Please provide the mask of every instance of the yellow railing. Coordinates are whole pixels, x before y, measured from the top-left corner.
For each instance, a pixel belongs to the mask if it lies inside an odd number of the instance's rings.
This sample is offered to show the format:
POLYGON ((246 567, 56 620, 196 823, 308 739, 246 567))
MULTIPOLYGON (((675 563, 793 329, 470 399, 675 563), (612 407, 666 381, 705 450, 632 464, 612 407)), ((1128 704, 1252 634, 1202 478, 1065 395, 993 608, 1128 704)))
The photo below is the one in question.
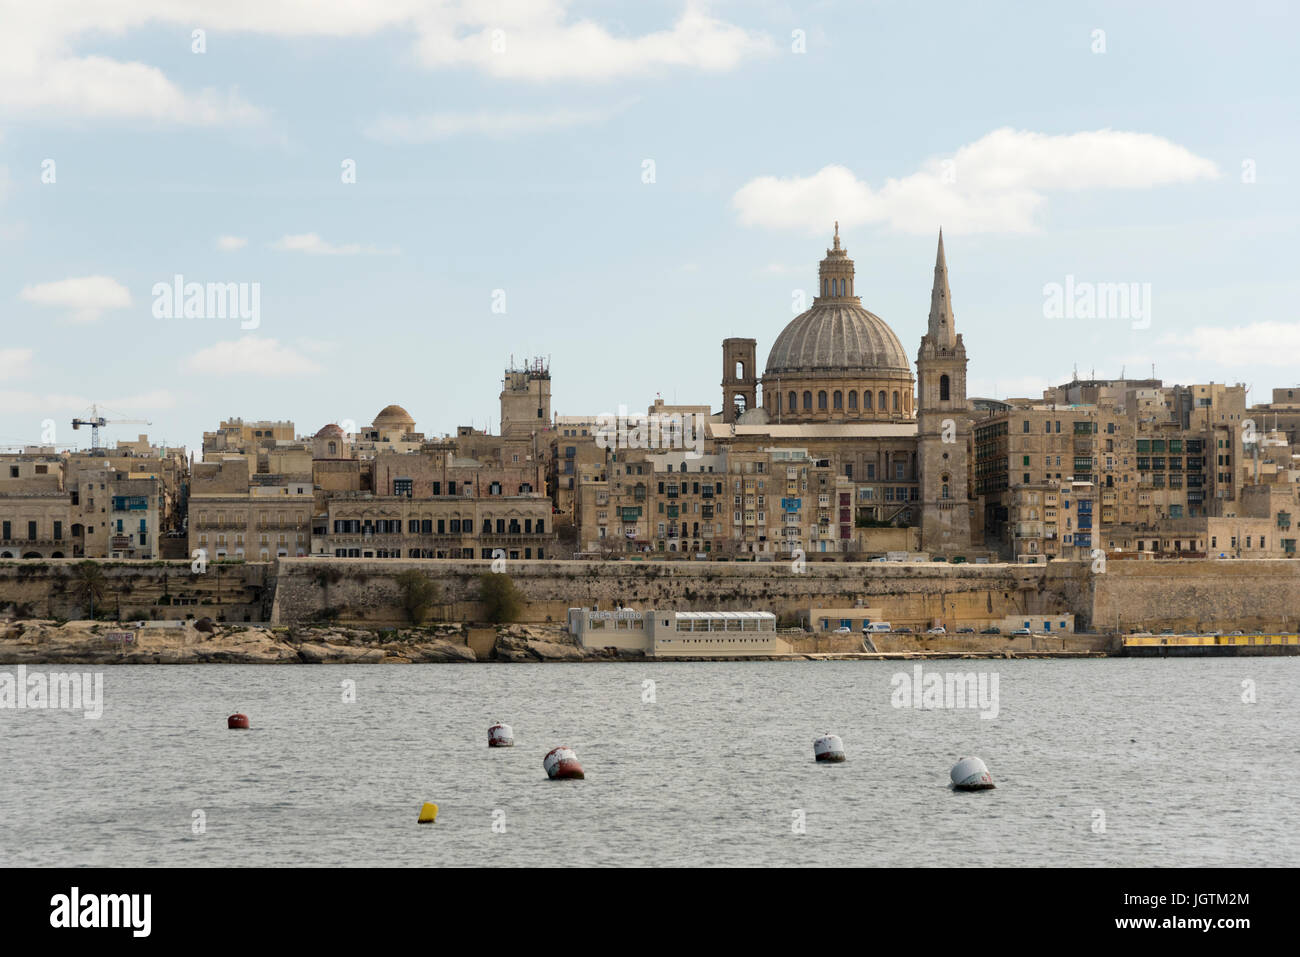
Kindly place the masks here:
POLYGON ((1241 635, 1237 636, 1191 635, 1189 636, 1134 636, 1122 638, 1122 644, 1126 647, 1141 646, 1197 646, 1201 647, 1218 646, 1300 645, 1300 635, 1241 635))

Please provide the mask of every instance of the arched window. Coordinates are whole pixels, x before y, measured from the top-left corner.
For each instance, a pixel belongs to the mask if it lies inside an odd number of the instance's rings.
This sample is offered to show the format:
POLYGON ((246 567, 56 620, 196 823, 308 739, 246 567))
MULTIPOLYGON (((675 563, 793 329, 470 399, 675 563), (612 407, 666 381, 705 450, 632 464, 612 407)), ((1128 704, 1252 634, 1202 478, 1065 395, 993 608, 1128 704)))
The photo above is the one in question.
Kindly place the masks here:
POLYGON ((797 394, 793 391, 788 392, 788 399, 787 410, 792 413, 797 411, 798 407, 797 394))
POLYGON ((939 397, 941 401, 948 401, 950 398, 950 380, 948 375, 946 374, 940 376, 939 387, 939 397))
POLYGON ((882 390, 878 394, 878 409, 883 412, 888 410, 886 391, 882 390))
POLYGON ((803 396, 803 409, 806 411, 812 411, 812 395, 811 391, 804 391, 803 396))
POLYGON ((333 440, 328 443, 328 453, 332 456, 336 454, 336 444, 333 440))
POLYGON ((894 412, 900 412, 900 394, 896 389, 892 394, 892 407, 894 412))
POLYGON ((832 401, 832 405, 835 410, 841 410, 843 407, 843 395, 841 391, 837 390, 833 392, 832 401))
POLYGON ((827 410, 827 392, 821 389, 818 393, 818 408, 821 412, 827 410))
POLYGON ((866 411, 871 411, 873 407, 872 393, 868 390, 863 392, 863 409, 866 411))
POLYGON ((822 295, 829 295, 829 280, 824 279, 822 286, 822 295))
POLYGON ((945 500, 950 499, 950 476, 946 473, 941 476, 942 487, 941 485, 941 497, 945 500))
POLYGON ((856 412, 858 405, 857 391, 849 391, 848 396, 848 408, 856 412))

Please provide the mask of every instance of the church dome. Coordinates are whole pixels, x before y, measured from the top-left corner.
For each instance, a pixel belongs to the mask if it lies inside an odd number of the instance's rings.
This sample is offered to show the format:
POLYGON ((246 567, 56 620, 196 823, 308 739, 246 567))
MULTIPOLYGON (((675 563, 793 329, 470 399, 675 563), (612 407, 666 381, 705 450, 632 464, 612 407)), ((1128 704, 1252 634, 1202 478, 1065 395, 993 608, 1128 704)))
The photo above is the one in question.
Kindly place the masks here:
POLYGON ((909 361, 899 339, 883 320, 854 302, 820 301, 790 322, 778 337, 768 356, 766 375, 816 372, 871 373, 882 371, 910 372, 909 361))
POLYGON ((909 422, 914 420, 914 379, 908 357, 896 334, 882 319, 862 307, 861 300, 854 294, 854 264, 841 245, 837 222, 832 246, 820 264, 818 292, 810 308, 789 322, 776 339, 770 351, 762 380, 764 408, 770 420, 781 424, 875 422, 909 422))
POLYGON ((822 373, 860 375, 878 373, 910 373, 910 364, 901 342, 884 320, 863 308, 859 297, 853 294, 853 263, 841 247, 837 227, 833 246, 822 263, 820 273, 820 294, 814 298, 812 307, 792 320, 779 335, 770 350, 765 375, 802 375, 822 373))
POLYGON ((410 427, 414 426, 414 420, 405 409, 397 405, 388 405, 374 418, 373 425, 377 428, 389 428, 410 427))

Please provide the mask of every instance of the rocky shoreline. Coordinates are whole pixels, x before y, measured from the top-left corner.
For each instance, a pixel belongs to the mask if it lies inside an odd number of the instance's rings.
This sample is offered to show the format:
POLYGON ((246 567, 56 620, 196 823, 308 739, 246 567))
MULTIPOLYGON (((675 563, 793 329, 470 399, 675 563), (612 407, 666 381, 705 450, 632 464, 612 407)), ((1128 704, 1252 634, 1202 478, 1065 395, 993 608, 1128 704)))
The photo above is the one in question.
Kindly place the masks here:
MULTIPOLYGON (((421 627, 374 629, 327 625, 263 627, 199 621, 151 623, 22 619, 0 622, 0 665, 237 664, 358 664, 579 662, 660 660, 638 652, 583 648, 559 625, 507 625, 476 627, 461 623, 442 623, 421 627)), ((876 653, 797 653, 789 655, 694 657, 674 656, 674 661, 793 660, 888 660, 1109 657, 1106 651, 1030 651, 917 648, 876 653)))
POLYGON ((0 623, 0 664, 288 664, 303 663, 382 664, 618 660, 619 656, 579 646, 558 626, 505 625, 492 630, 476 629, 480 640, 471 642, 471 629, 463 624, 442 624, 427 627, 372 630, 337 626, 301 626, 272 628, 189 621, 170 627, 88 621, 19 620, 0 623))

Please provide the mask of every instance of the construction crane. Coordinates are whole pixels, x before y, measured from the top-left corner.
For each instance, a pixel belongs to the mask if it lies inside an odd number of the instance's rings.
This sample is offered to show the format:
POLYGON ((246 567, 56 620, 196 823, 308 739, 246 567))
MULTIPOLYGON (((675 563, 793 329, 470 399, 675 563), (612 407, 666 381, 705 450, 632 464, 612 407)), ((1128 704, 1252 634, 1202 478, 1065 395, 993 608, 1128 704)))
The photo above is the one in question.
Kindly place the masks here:
POLYGON ((74 430, 78 430, 82 426, 90 426, 92 433, 92 450, 100 450, 99 428, 112 424, 136 424, 151 425, 150 420, 138 419, 107 419, 100 415, 98 406, 92 405, 89 418, 74 418, 71 423, 74 430))

